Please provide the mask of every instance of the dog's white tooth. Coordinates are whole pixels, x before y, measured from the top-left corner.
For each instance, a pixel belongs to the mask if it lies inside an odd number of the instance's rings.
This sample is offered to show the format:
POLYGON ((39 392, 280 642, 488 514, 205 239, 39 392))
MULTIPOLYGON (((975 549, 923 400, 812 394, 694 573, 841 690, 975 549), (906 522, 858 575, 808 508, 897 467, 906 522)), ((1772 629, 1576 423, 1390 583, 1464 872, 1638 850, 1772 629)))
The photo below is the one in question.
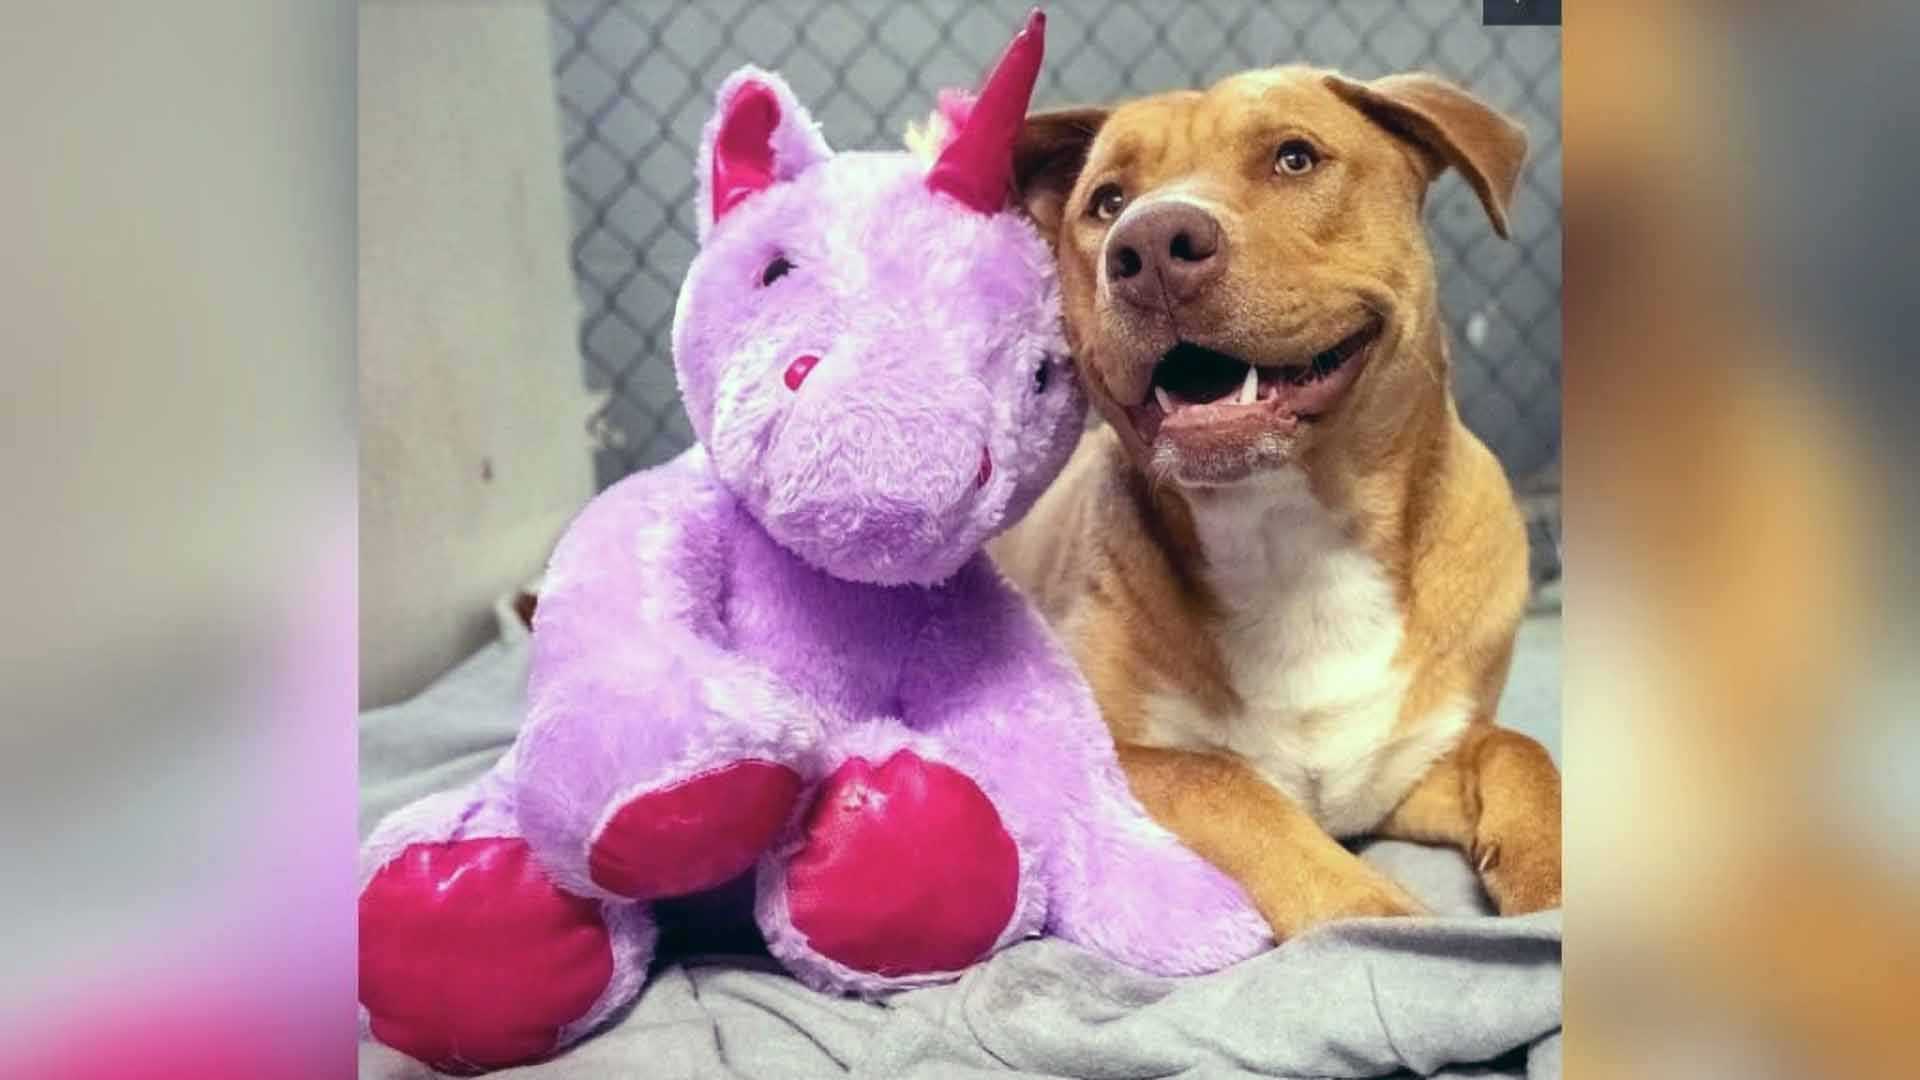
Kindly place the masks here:
POLYGON ((1164 413, 1171 414, 1174 410, 1174 404, 1167 392, 1161 387, 1155 386, 1154 390, 1157 400, 1164 413))
POLYGON ((1238 403, 1244 405, 1253 404, 1257 401, 1259 386, 1257 368, 1249 364, 1245 379, 1239 393, 1238 403))

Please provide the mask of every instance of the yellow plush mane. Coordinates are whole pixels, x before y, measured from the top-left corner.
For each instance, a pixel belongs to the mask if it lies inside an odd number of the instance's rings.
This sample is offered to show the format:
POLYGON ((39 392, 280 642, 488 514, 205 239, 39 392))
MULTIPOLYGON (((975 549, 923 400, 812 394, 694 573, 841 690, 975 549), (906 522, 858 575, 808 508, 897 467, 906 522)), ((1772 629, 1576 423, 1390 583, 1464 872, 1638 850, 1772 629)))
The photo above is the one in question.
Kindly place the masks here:
POLYGON ((929 115, 924 125, 909 122, 903 137, 905 148, 930 166, 935 161, 952 134, 948 120, 942 112, 936 107, 929 115))

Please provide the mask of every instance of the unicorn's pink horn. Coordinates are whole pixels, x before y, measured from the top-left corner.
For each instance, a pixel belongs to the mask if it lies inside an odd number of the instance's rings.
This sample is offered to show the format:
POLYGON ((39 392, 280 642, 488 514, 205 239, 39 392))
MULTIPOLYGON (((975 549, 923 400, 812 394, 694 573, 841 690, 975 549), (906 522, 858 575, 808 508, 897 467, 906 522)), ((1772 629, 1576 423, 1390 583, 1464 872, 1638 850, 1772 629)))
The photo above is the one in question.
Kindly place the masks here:
POLYGON ((1008 205, 1013 183, 1013 152, 1039 72, 1044 50, 1045 15, 1035 8, 1022 31, 1014 37, 985 82, 966 119, 927 174, 926 184, 933 190, 946 193, 981 213, 996 213, 1008 205))

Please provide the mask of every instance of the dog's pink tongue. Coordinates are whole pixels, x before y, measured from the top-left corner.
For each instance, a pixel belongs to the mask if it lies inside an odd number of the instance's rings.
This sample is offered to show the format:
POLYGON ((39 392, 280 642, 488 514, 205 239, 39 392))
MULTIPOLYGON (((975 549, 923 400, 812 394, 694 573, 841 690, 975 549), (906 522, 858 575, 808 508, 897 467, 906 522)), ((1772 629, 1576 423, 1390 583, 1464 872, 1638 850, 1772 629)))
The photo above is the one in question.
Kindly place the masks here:
POLYGON ((1286 434, 1299 422, 1297 416, 1283 407, 1277 398, 1269 397, 1252 404, 1241 404, 1228 400, 1199 404, 1181 404, 1150 432, 1143 433, 1148 442, 1165 435, 1186 443, 1198 440, 1215 445, 1232 446, 1267 435, 1286 434))
POLYGON ((1165 419, 1165 425, 1171 427, 1212 425, 1224 421, 1247 416, 1272 414, 1281 411, 1278 406, 1277 399, 1267 399, 1254 404, 1238 404, 1230 397, 1207 403, 1182 403, 1165 419))
POLYGON ((1316 397, 1319 384, 1297 385, 1283 382, 1277 387, 1271 400, 1275 409, 1286 414, 1296 416, 1304 413, 1310 415, 1316 411, 1316 401, 1310 400, 1316 397))
POLYGON ((1278 384, 1271 399, 1279 410, 1294 416, 1316 416, 1333 406, 1354 380, 1361 366, 1357 357, 1326 376, 1310 383, 1298 384, 1283 381, 1278 384))

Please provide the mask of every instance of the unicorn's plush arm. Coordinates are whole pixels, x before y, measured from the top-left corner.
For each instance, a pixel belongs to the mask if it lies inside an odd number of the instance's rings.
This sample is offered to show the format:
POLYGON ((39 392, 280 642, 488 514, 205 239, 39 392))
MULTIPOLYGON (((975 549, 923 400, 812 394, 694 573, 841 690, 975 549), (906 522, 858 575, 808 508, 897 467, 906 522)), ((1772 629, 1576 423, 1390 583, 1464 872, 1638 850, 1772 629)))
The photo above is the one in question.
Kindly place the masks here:
POLYGON ((518 744, 517 808, 522 830, 558 883, 581 894, 639 898, 696 891, 743 870, 781 821, 800 783, 795 767, 817 739, 819 726, 808 704, 758 664, 730 650, 725 615, 731 536, 755 527, 713 477, 704 452, 695 447, 667 466, 629 477, 600 495, 570 527, 553 554, 535 614, 528 722, 518 744), (698 828, 671 836, 660 821, 699 816, 698 828))

